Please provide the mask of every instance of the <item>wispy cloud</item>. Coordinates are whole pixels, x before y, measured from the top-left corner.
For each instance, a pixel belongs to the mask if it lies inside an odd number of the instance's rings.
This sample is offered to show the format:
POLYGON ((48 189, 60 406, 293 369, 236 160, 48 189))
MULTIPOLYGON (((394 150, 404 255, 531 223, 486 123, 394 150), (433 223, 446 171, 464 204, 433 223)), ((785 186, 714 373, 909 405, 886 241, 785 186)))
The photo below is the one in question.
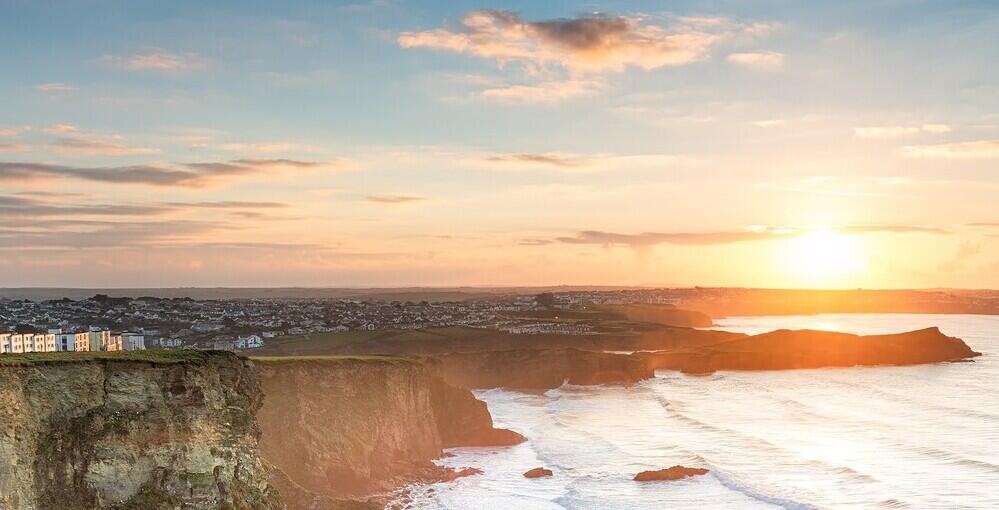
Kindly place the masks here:
POLYGON ((761 128, 774 128, 785 127, 788 123, 783 119, 770 119, 766 120, 756 121, 752 124, 761 128))
POLYGON ((36 84, 34 88, 39 91, 46 92, 64 92, 73 91, 77 90, 77 87, 64 83, 60 83, 54 82, 52 83, 42 83, 37 85, 36 84))
POLYGON ((402 204, 416 202, 425 200, 425 198, 420 196, 410 195, 388 194, 384 195, 370 195, 365 197, 365 200, 372 203, 383 204, 402 204))
POLYGON ((202 69, 207 66, 207 59, 195 53, 178 54, 162 49, 155 48, 144 52, 125 56, 115 55, 105 55, 101 57, 101 61, 113 66, 129 70, 148 71, 164 73, 172 73, 202 69))
POLYGON ((514 153, 489 156, 487 160, 492 162, 509 163, 529 163, 553 166, 563 168, 574 168, 586 163, 586 159, 580 159, 569 156, 552 153, 514 153))
MULTIPOLYGON (((645 248, 660 244, 693 245, 716 245, 746 242, 780 240, 805 235, 812 230, 807 228, 766 226, 742 230, 702 232, 649 232, 630 234, 590 230, 577 232, 574 236, 555 237, 552 241, 568 244, 583 244, 607 246, 622 245, 637 248, 645 248)), ((912 233, 935 234, 947 234, 946 230, 934 227, 895 225, 853 225, 837 227, 830 230, 844 234, 867 234, 884 233, 905 234, 912 233)), ((536 238, 527 244, 540 244, 536 238)))
POLYGON ((68 178, 119 184, 136 184, 158 186, 202 187, 241 177, 299 170, 330 170, 340 168, 342 163, 335 161, 327 162, 305 161, 285 159, 240 159, 221 162, 163 164, 159 163, 125 166, 88 167, 35 163, 13 162, 0 162, 0 181, 9 180, 21 181, 35 179, 51 179, 68 178))
POLYGON ((922 133, 929 133, 938 134, 950 132, 952 130, 949 125, 941 124, 924 124, 921 126, 905 126, 901 125, 891 126, 878 126, 860 127, 854 128, 854 135, 863 138, 893 138, 922 133))
POLYGON ((122 143, 119 138, 105 139, 89 136, 67 136, 58 138, 50 144, 51 148, 60 154, 86 156, 130 156, 159 154, 159 150, 154 148, 134 147, 122 143))
POLYGON ((288 204, 279 202, 230 201, 203 201, 201 202, 166 202, 165 204, 173 207, 190 208, 219 209, 271 209, 288 207, 288 204))
POLYGON ((483 98, 508 102, 533 103, 549 103, 561 101, 573 98, 593 95, 599 92, 604 86, 601 82, 590 80, 566 80, 544 82, 534 85, 513 85, 484 89, 478 94, 483 98))
POLYGON ((51 134, 63 134, 76 133, 80 130, 75 126, 67 124, 53 124, 53 125, 46 127, 44 131, 51 134))
POLYGON ((0 153, 20 153, 29 152, 33 149, 31 146, 24 144, 0 143, 0 153))
POLYGON ((915 145, 903 147, 903 154, 910 157, 923 158, 968 159, 990 159, 999 158, 999 140, 982 140, 974 141, 927 145, 915 145))
POLYGON ((738 65, 746 68, 763 71, 774 71, 782 69, 784 63, 785 55, 778 52, 766 51, 768 52, 755 52, 735 53, 728 55, 727 59, 730 63, 738 65))

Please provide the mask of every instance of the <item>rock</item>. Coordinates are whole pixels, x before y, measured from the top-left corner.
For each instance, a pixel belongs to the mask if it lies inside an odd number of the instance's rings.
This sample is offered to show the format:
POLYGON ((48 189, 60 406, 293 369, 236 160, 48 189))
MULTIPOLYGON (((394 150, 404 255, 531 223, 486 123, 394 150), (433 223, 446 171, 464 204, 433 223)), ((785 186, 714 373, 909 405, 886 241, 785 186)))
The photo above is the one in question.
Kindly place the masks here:
POLYGON ((480 469, 471 467, 467 467, 462 469, 454 471, 449 472, 445 477, 444 481, 453 481, 463 477, 478 475, 484 472, 480 469))
POLYGON ((526 478, 532 478, 549 477, 553 475, 553 473, 551 470, 541 467, 537 467, 526 472, 522 475, 526 478))
POLYGON ((670 481, 707 474, 710 470, 701 468, 692 468, 676 465, 669 468, 655 471, 644 471, 637 474, 633 480, 642 482, 649 481, 670 481))

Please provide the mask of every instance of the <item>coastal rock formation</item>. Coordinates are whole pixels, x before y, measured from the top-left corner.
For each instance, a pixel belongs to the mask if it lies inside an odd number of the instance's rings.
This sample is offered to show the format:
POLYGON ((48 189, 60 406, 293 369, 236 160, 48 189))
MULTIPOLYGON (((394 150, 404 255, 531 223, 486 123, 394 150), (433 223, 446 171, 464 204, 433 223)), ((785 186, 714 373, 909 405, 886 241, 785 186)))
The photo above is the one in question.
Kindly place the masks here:
POLYGON ((675 465, 669 468, 652 471, 644 471, 637 474, 632 480, 644 482, 649 481, 672 481, 690 477, 704 475, 708 473, 709 469, 697 468, 691 468, 678 465, 675 465))
POLYGON ((258 458, 258 431, 253 420, 260 398, 253 366, 230 353, 183 353, 174 358, 151 361, 120 359, 97 359, 77 361, 28 361, 21 364, 2 363, 0 370, 0 505, 4 510, 183 509, 272 509, 283 508, 266 482, 266 474, 258 458))
POLYGON ((696 348, 641 354, 652 368, 672 369, 692 373, 708 373, 718 370, 765 370, 884 365, 909 365, 963 360, 981 355, 968 347, 962 340, 944 335, 936 327, 898 334, 862 336, 844 333, 809 330, 780 330, 696 348))
POLYGON ((446 381, 457 386, 472 388, 505 388, 535 391, 557 388, 566 382, 579 385, 602 384, 628 384, 653 377, 654 373, 643 358, 629 355, 568 349, 548 350, 520 350, 462 353, 454 353, 436 357, 435 365, 446 381))
MULTIPOLYGON (((523 441, 519 434, 494 428, 486 406, 467 390, 452 387, 440 379, 424 364, 411 358, 369 357, 256 358, 265 400, 257 418, 262 431, 261 455, 278 473, 277 478, 293 482, 298 489, 319 498, 364 498, 385 493, 410 482, 449 479, 455 475, 431 462, 441 456, 445 447, 508 445, 523 441)), ((286 488, 278 480, 278 488, 284 493, 286 488)))
POLYGON ((527 471, 522 475, 526 478, 533 478, 548 477, 553 476, 553 472, 550 470, 542 467, 538 467, 527 471))

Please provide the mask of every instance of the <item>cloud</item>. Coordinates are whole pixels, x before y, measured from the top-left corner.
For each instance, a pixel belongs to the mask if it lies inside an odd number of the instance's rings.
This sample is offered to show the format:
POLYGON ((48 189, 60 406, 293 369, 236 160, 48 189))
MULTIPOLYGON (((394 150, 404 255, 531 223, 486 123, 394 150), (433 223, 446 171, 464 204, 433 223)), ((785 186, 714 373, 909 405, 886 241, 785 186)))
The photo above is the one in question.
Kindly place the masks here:
POLYGON ((858 137, 867 138, 892 138, 923 133, 927 133, 940 134, 949 132, 953 129, 948 125, 942 124, 924 124, 921 126, 883 126, 861 127, 854 128, 854 135, 858 137))
POLYGON ((981 253, 984 246, 980 243, 974 243, 970 241, 966 241, 959 246, 958 249, 951 258, 937 265, 937 270, 943 272, 956 272, 963 268, 969 260, 981 253))
MULTIPOLYGON (((51 148, 61 154, 84 156, 130 156, 159 154, 159 150, 154 148, 132 147, 117 141, 106 140, 92 137, 67 136, 58 138, 50 144, 51 148)), ((63 126, 71 128, 73 126, 63 126)))
POLYGON ((22 194, 15 196, 8 196, 0 195, 0 217, 5 219, 18 218, 18 227, 28 227, 23 221, 41 217, 62 216, 114 216, 118 217, 129 216, 144 216, 160 214, 168 211, 170 209, 156 205, 104 204, 83 204, 67 205, 57 204, 22 194))
POLYGON ((202 202, 168 202, 164 204, 175 207, 190 208, 223 209, 271 209, 288 207, 288 204, 277 202, 230 201, 204 201, 202 202))
POLYGON ((476 10, 466 13, 458 30, 438 29, 400 34, 396 41, 404 48, 429 48, 468 54, 497 61, 501 66, 514 61, 534 68, 556 65, 574 72, 619 72, 628 67, 637 67, 646 70, 688 64, 706 59, 712 46, 730 32, 744 32, 747 27, 739 25, 734 28, 720 23, 706 24, 681 18, 671 27, 647 23, 644 18, 595 14, 574 18, 563 18, 533 22, 525 21, 515 12, 500 10, 476 10))
POLYGON ((552 153, 537 154, 535 153, 515 153, 490 156, 486 159, 491 162, 510 163, 532 163, 553 166, 563 168, 570 168, 577 167, 585 163, 585 160, 574 159, 563 155, 552 153))
POLYGON ((160 246, 194 242, 203 239, 206 235, 235 228, 224 223, 180 220, 166 220, 164 221, 99 221, 77 222, 48 222, 26 223, 30 230, 8 230, 0 229, 0 249, 24 250, 34 248, 67 248, 71 249, 92 248, 112 248, 142 246, 160 246))
POLYGON ((490 88, 481 91, 479 95, 483 98, 508 102, 537 103, 552 103, 572 98, 593 95, 599 92, 604 87, 601 82, 589 80, 571 80, 542 82, 536 85, 514 85, 490 88))
POLYGON ((4 128, 0 128, 0 137, 14 137, 27 130, 30 130, 30 127, 24 126, 26 127, 4 128))
POLYGON ((64 92, 73 91, 77 90, 77 87, 63 83, 42 83, 35 86, 34 88, 39 91, 46 92, 64 92))
POLYGON ((635 234, 627 234, 599 231, 581 231, 572 236, 557 237, 555 241, 568 244, 591 244, 607 246, 620 245, 625 245, 633 247, 647 247, 659 244, 706 245, 727 244, 741 242, 767 240, 800 234, 796 231, 790 230, 770 229, 734 231, 691 233, 662 233, 650 232, 635 234))
POLYGON ((0 143, 0 153, 17 153, 30 152, 32 149, 32 147, 24 144, 20 144, 0 143))
POLYGON ((423 197, 411 195, 370 195, 365 197, 365 200, 372 203, 385 204, 400 204, 416 202, 425 200, 425 198, 423 197))
POLYGON ((784 119, 771 119, 769 120, 765 120, 757 121, 753 122, 753 125, 763 128, 784 127, 788 124, 784 119))
POLYGON ((241 159, 222 162, 167 164, 156 163, 126 166, 85 167, 40 163, 0 162, 0 181, 20 181, 36 179, 51 179, 68 178, 108 183, 160 186, 203 187, 236 177, 301 170, 325 170, 339 168, 342 164, 337 161, 325 162, 303 161, 284 159, 241 159))
POLYGON ((763 71, 774 71, 782 69, 784 61, 785 55, 778 52, 766 51, 768 52, 757 52, 735 53, 728 55, 727 59, 730 63, 751 69, 763 71))
MULTIPOLYGON (((574 236, 556 237, 553 241, 566 244, 601 245, 606 246, 623 245, 635 248, 646 248, 660 244, 693 245, 702 246, 785 239, 804 235, 813 230, 808 228, 764 226, 742 230, 730 231, 662 233, 658 232, 649 232, 629 234, 590 230, 577 232, 574 236)), ((933 227, 928 227, 897 225, 849 225, 830 229, 841 234, 854 235, 880 233, 893 233, 900 234, 913 233, 946 234, 946 230, 933 227)), ((543 244, 534 239, 529 241, 531 245, 543 244)))
POLYGON ((683 156, 668 154, 608 154, 604 153, 584 154, 544 153, 509 153, 505 154, 477 154, 467 159, 467 164, 480 166, 484 164, 490 169, 501 170, 529 170, 548 169, 573 172, 593 172, 639 170, 659 170, 681 164, 691 160, 683 156))
POLYGON ((61 134, 76 133, 80 130, 75 126, 67 124, 54 124, 44 129, 45 132, 52 134, 61 134))
POLYGON ((102 62, 124 69, 165 73, 173 73, 201 69, 207 66, 207 61, 199 55, 194 53, 178 54, 161 49, 155 48, 148 51, 127 56, 105 55, 100 58, 102 62))
POLYGON ((272 142, 250 143, 241 143, 232 142, 228 143, 223 143, 216 146, 219 150, 237 152, 255 152, 262 153, 285 152, 314 152, 319 149, 314 146, 303 144, 288 142, 272 142))
POLYGON ((986 140, 927 145, 921 145, 907 146, 903 148, 903 154, 909 157, 924 158, 967 159, 990 159, 999 158, 999 139, 995 140, 986 140))

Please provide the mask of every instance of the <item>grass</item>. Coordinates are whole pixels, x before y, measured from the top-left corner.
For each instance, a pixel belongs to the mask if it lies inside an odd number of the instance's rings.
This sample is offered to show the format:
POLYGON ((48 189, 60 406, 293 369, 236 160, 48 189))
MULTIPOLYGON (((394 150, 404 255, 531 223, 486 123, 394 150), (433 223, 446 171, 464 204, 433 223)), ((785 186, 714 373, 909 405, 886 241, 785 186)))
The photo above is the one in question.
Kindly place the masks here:
POLYGON ((139 351, 99 352, 64 352, 5 354, 0 355, 0 366, 15 366, 45 363, 63 363, 97 361, 131 361, 146 362, 156 364, 197 363, 206 361, 210 355, 210 351, 182 350, 143 350, 139 351))
POLYGON ((414 363, 419 361, 408 357, 396 356, 368 355, 317 355, 313 356, 303 355, 297 355, 287 356, 275 355, 273 356, 252 356, 248 357, 251 361, 265 363, 295 362, 304 361, 328 361, 332 362, 349 361, 381 362, 396 363, 414 363))
POLYGON ((319 333, 285 337, 268 340, 266 346, 257 351, 264 355, 292 356, 307 355, 352 344, 359 344, 382 341, 395 342, 437 340, 460 338, 483 338, 498 334, 495 330, 461 327, 448 327, 444 328, 410 329, 354 330, 342 332, 319 333))

